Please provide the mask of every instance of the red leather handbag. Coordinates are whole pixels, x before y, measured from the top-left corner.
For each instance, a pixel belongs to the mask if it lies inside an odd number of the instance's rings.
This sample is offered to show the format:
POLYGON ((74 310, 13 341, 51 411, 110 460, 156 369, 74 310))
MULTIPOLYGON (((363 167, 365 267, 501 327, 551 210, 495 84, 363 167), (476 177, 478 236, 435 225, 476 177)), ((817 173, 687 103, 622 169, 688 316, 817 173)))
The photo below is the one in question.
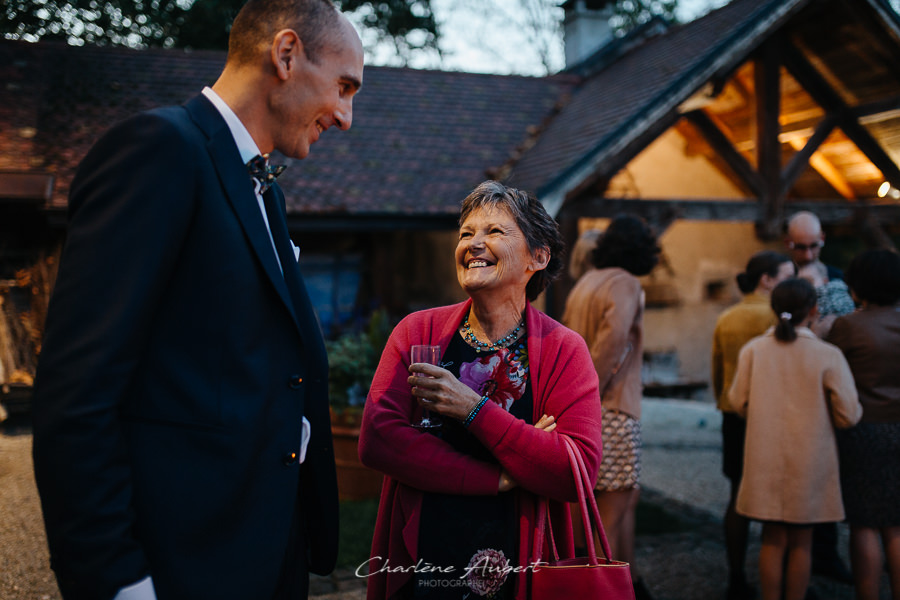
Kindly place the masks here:
POLYGON ((611 560, 609 544, 600 518, 593 492, 593 485, 575 442, 567 436, 561 435, 565 443, 576 484, 586 539, 587 557, 560 559, 557 550, 550 521, 549 504, 545 498, 541 500, 535 542, 538 557, 543 550, 545 531, 549 531, 549 547, 552 553, 552 559, 534 569, 532 574, 531 595, 532 600, 569 600, 580 599, 635 600, 629 563, 611 560), (604 557, 598 559, 594 543, 592 522, 598 532, 604 557))

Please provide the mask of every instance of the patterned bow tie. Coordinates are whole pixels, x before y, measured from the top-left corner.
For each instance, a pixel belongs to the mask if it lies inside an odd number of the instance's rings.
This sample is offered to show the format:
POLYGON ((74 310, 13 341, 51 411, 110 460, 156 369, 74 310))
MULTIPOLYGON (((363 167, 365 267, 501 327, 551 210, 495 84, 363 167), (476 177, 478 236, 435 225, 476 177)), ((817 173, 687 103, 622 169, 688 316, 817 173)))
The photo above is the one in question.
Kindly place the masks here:
POLYGON ((252 159, 247 163, 247 167, 251 176, 260 182, 261 187, 259 193, 264 194, 270 186, 274 184, 276 179, 285 169, 286 165, 270 165, 268 162, 269 154, 264 155, 258 155, 252 159))

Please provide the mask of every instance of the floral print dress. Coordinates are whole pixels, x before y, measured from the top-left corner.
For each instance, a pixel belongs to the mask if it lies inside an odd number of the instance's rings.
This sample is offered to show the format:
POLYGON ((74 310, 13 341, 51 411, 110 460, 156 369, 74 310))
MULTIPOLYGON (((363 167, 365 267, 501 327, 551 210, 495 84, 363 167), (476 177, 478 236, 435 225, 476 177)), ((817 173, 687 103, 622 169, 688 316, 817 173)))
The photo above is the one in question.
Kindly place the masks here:
MULTIPOLYGON (((468 600, 513 598, 515 575, 509 570, 516 567, 518 529, 516 504, 514 491, 490 496, 465 496, 435 493, 426 493, 423 500, 418 545, 419 568, 402 595, 408 598, 468 600)), ((492 352, 476 352, 457 332, 441 360, 441 366, 453 373, 463 383, 519 418, 531 424, 533 400, 528 374, 527 339, 525 335, 509 347, 492 352)), ((497 462, 491 453, 457 421, 445 418, 443 427, 435 433, 459 451, 488 462, 497 462)))

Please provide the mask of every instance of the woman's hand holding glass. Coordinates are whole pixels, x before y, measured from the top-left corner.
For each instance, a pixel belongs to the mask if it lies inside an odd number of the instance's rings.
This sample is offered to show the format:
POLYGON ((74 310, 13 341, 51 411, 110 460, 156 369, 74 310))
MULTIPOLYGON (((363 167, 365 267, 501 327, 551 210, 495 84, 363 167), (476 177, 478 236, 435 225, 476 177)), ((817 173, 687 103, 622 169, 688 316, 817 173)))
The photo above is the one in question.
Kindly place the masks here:
POLYGON ((424 409, 434 412, 442 416, 456 419, 462 421, 477 404, 481 398, 478 393, 459 381, 454 375, 447 370, 435 365, 413 362, 409 367, 410 376, 408 380, 413 395, 424 409))
MULTIPOLYGON (((436 345, 412 345, 410 351, 410 363, 417 364, 440 365, 441 350, 440 346, 436 345)), ((442 420, 436 415, 432 415, 429 410, 424 408, 418 421, 414 422, 413 426, 421 429, 436 429, 442 427, 442 420)), ((414 372, 414 376, 418 378, 428 377, 428 375, 420 372, 414 372)))

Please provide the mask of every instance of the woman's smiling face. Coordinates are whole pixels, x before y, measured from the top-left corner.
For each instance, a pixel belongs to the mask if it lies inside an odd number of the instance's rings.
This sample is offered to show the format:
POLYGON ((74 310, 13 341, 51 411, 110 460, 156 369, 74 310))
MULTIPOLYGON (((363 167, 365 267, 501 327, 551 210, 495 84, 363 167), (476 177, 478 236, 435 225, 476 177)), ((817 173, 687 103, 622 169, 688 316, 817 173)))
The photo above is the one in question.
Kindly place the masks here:
POLYGON ((524 294, 526 285, 536 269, 536 260, 528 248, 525 236, 508 210, 500 207, 488 207, 478 209, 469 214, 459 230, 459 239, 455 254, 458 280, 462 288, 470 295, 485 291, 506 290, 524 294))

